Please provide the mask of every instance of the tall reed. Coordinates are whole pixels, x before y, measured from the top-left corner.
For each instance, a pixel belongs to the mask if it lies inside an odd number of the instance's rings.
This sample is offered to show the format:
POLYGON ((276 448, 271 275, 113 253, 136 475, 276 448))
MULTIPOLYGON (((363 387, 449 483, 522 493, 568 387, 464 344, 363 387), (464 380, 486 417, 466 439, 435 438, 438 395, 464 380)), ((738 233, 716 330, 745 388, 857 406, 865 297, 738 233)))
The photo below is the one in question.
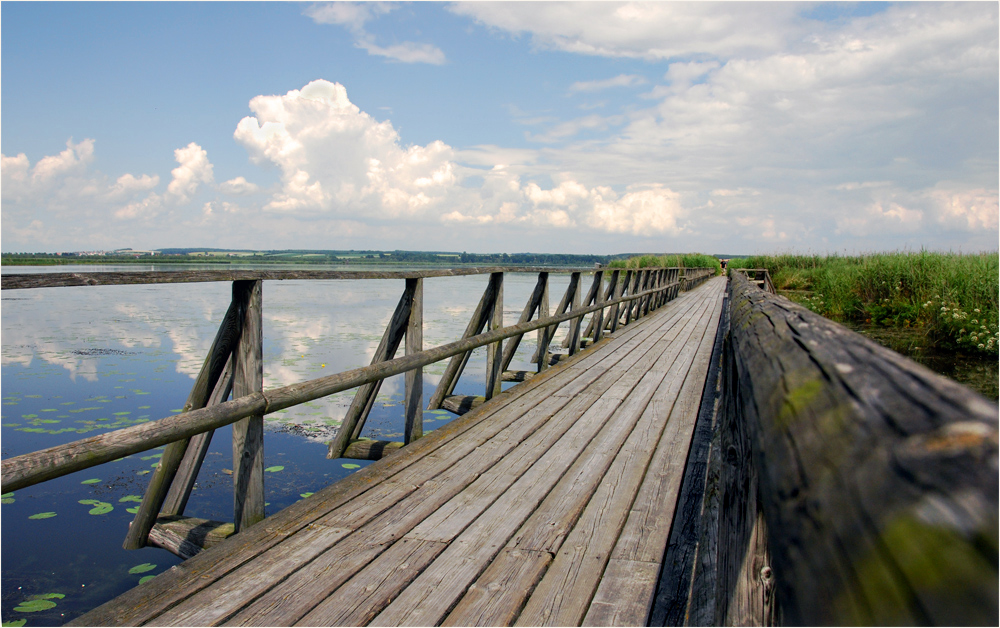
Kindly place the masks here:
POLYGON ((759 255, 732 261, 730 265, 735 268, 767 268, 777 289, 787 291, 789 296, 825 316, 838 320, 889 326, 920 328, 934 345, 997 354, 998 344, 998 280, 1000 273, 1000 257, 995 253, 937 253, 923 250, 919 252, 892 252, 847 256, 759 255))

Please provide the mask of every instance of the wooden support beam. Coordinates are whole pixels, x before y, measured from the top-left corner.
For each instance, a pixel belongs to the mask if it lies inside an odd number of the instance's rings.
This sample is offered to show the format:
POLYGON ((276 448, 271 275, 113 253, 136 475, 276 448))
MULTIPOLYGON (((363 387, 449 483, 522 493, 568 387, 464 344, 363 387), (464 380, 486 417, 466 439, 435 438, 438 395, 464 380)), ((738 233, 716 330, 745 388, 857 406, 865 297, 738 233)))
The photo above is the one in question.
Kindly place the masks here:
MULTIPOLYGON (((409 444, 423 436, 423 406, 422 402, 423 382, 423 368, 419 367, 406 372, 405 376, 404 422, 404 443, 409 444)), ((405 355, 410 356, 419 353, 423 350, 423 278, 406 279, 406 293, 411 294, 411 301, 405 336, 405 355)))
MULTIPOLYGON (((569 331, 567 335, 567 339, 570 356, 575 355, 579 348, 580 330, 582 320, 582 316, 575 318, 570 322, 569 331)), ((580 308, 580 298, 581 290, 579 289, 580 277, 580 273, 572 273, 576 280, 577 288, 574 292, 571 310, 576 310, 580 308)))
POLYGON ((343 458, 365 460, 378 460, 402 448, 404 443, 396 441, 384 441, 363 439, 352 441, 341 457, 343 458))
POLYGON ((148 545, 165 549, 185 560, 192 557, 202 550, 218 544, 235 533, 233 524, 192 517, 185 517, 174 515, 161 515, 156 521, 148 536, 148 545))
MULTIPOLYGON (((485 397, 489 400, 501 392, 502 375, 503 346, 502 339, 487 345, 486 376, 485 397)), ((491 282, 496 284, 494 301, 488 324, 491 331, 503 328, 503 273, 494 273, 491 277, 491 282)))
MULTIPOLYGON (((571 273, 570 280, 566 290, 557 307, 554 316, 558 316, 564 313, 571 308, 574 297, 578 291, 580 275, 579 273, 571 273)), ((546 349, 553 338, 559 325, 558 324, 547 327, 547 340, 545 343, 546 349)), ((538 349, 532 358, 531 362, 536 362, 540 355, 544 355, 544 352, 538 349)))
MULTIPOLYGON (((264 485, 263 414, 255 414, 233 424, 234 527, 237 533, 264 519, 264 485)), ((243 328, 235 354, 233 395, 237 398, 263 391, 262 326, 262 281, 238 281, 233 284, 234 302, 239 292, 241 302, 246 304, 243 314, 243 328)))
MULTIPOLYGON (((529 321, 536 311, 540 307, 543 296, 547 296, 548 273, 539 273, 538 279, 534 288, 519 318, 518 323, 523 323, 529 321)), ((518 335, 510 338, 504 348, 501 370, 505 372, 508 368, 523 336, 524 335, 518 335)))
MULTIPOLYGON (((544 327, 537 330, 536 334, 537 340, 536 352, 531 361, 536 363, 538 372, 544 371, 548 366, 546 358, 551 337, 549 328, 544 327)), ((539 304, 538 319, 546 319, 549 315, 549 285, 546 277, 544 284, 543 292, 539 304)))
MULTIPOLYGON (((122 544, 125 549, 140 549, 146 546, 148 536, 171 490, 173 482, 188 450, 189 440, 185 438, 168 444, 150 480, 142 501, 122 544)), ((242 334, 243 319, 241 313, 244 305, 237 300, 234 292, 233 298, 220 326, 183 408, 185 412, 202 408, 206 406, 242 334)), ((183 488, 178 488, 170 505, 171 509, 182 508, 187 499, 183 488)), ((189 467, 182 479, 183 486, 193 482, 187 472, 193 470, 196 476, 197 470, 189 467)), ((194 450, 191 455, 192 466, 199 453, 194 450)), ((200 442, 195 449, 202 447, 200 442)))
MULTIPOLYGON (((351 441, 358 439, 380 388, 382 379, 374 382, 360 386, 357 390, 350 406, 333 441, 329 445, 327 458, 332 459, 341 457, 351 441)), ((370 364, 376 364, 393 358, 406 332, 413 303, 413 293, 416 289, 415 282, 411 287, 409 279, 385 330, 370 364)))
POLYGON ((486 402, 485 396, 469 395, 453 395, 446 398, 442 404, 442 408, 459 415, 464 414, 486 402))
MULTIPOLYGON (((471 350, 452 357, 428 405, 429 410, 439 409, 445 397, 451 395, 469 357, 471 350)), ((470 338, 479 334, 487 324, 496 298, 496 287, 492 275, 461 339, 470 338)))
MULTIPOLYGON (((213 429, 190 438, 183 458, 171 484, 170 489, 160 510, 161 516, 179 516, 183 513, 214 434, 213 429)), ((233 377, 232 359, 227 361, 224 371, 217 382, 214 390, 205 407, 217 405, 227 400, 232 391, 233 377)))

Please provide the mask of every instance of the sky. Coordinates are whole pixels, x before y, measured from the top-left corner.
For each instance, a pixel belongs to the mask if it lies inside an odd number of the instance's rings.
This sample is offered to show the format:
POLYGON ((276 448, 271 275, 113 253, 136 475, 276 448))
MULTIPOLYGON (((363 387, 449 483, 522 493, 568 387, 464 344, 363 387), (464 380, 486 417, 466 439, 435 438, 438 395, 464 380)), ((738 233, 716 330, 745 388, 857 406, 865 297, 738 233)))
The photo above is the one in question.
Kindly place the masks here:
POLYGON ((593 2, 417 3, 165 2, 2 2, 0 6, 0 247, 5 252, 202 247, 253 249, 351 249, 608 254, 634 252, 774 253, 853 253, 894 250, 997 251, 1000 71, 997 3, 593 2))

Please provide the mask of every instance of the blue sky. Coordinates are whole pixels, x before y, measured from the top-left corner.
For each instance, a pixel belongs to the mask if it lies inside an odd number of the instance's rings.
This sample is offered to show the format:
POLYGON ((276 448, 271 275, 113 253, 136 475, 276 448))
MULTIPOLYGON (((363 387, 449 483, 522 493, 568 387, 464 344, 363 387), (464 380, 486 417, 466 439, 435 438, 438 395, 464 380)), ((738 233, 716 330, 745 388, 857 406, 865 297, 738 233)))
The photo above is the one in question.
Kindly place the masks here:
POLYGON ((358 3, 1 3, 2 247, 4 251, 51 251, 125 247, 354 248, 587 253, 694 251, 725 253, 858 251, 895 249, 996 250, 998 239, 998 11, 996 3, 358 3))

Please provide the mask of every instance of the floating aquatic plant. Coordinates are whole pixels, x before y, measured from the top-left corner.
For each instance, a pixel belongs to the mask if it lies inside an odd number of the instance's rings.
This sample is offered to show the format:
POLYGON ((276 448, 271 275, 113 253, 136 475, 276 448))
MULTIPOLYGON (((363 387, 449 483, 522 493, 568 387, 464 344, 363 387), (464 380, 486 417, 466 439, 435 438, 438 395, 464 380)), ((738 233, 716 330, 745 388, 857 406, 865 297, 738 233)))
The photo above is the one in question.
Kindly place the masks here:
POLYGON ((344 468, 354 470, 352 469, 357 469, 361 468, 361 465, 356 464, 352 463, 342 463, 342 467, 344 468))
POLYGON ((55 512, 43 512, 41 513, 37 513, 28 517, 30 519, 45 519, 57 516, 55 512))
POLYGON ((113 507, 110 503, 89 499, 87 500, 78 500, 78 503, 86 505, 91 505, 94 507, 89 510, 89 515, 103 515, 113 511, 113 507))
POLYGON ((272 473, 282 471, 284 468, 284 466, 277 465, 279 466, 274 466, 268 467, 263 470, 266 472, 270 472, 272 473))
POLYGON ((134 502, 141 503, 143 497, 139 495, 127 495, 117 500, 121 503, 130 502, 134 502))
POLYGON ((63 599, 66 595, 58 593, 46 593, 48 594, 35 595, 20 603, 14 610, 23 613, 36 612, 54 608, 57 604, 51 601, 53 599, 63 599))
POLYGON ((88 479, 81 482, 81 484, 93 484, 100 483, 102 479, 96 478, 91 478, 93 479, 88 479))
POLYGON ((143 563, 133 567, 129 569, 129 574, 136 574, 145 573, 151 571, 158 566, 155 564, 147 563, 143 563))
POLYGON ((142 584, 156 577, 155 575, 146 575, 148 576, 144 576, 139 580, 139 584, 142 584))

